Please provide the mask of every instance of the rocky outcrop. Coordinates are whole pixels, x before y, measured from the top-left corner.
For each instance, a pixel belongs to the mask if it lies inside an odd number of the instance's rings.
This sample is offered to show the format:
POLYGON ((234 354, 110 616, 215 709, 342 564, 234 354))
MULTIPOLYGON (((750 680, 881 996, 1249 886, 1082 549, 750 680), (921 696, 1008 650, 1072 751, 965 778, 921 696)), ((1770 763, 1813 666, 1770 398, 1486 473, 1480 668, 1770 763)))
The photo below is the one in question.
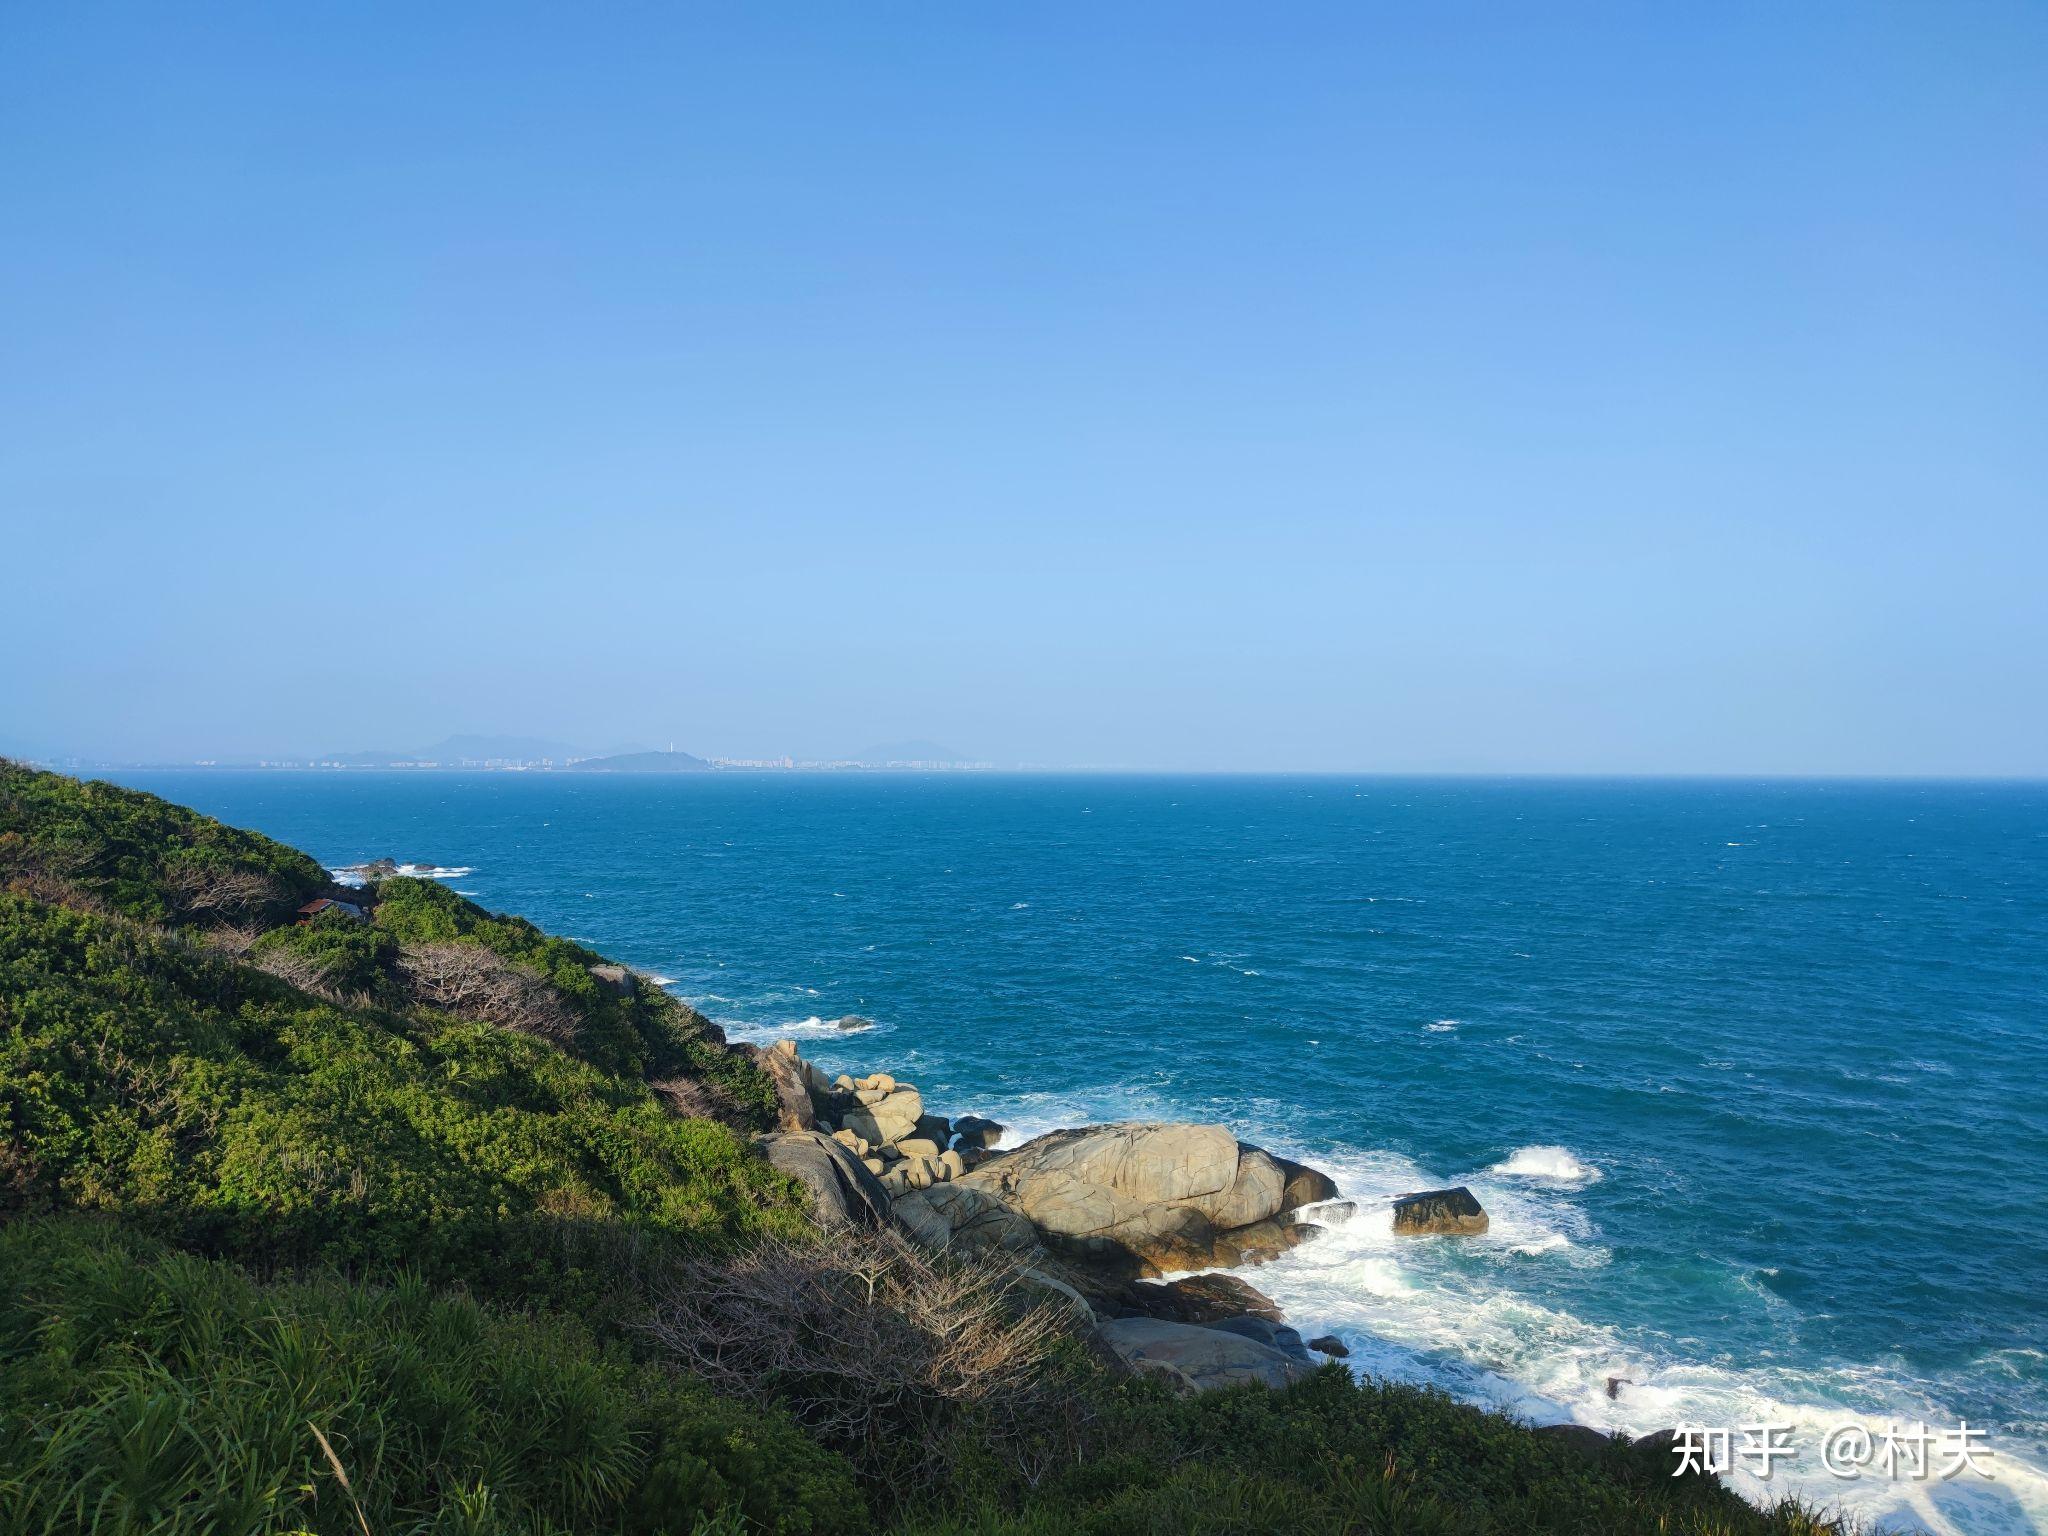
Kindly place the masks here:
POLYGON ((767 1162, 803 1185, 811 1197, 814 1216, 822 1226, 885 1224, 891 1216, 891 1199, 879 1180, 842 1146, 817 1130, 789 1131, 758 1139, 767 1162))
POLYGON ((1259 1339, 1225 1329, 1136 1317, 1111 1320, 1098 1325, 1099 1338, 1126 1364, 1145 1374, 1163 1376, 1196 1392, 1254 1383, 1280 1389, 1311 1374, 1313 1365, 1259 1339))
POLYGON ((997 1156, 967 1175, 966 1181, 1028 1218, 1069 1259, 1133 1277, 1242 1261, 1244 1245, 1231 1241, 1241 1232, 1259 1232, 1251 1248, 1263 1257, 1292 1245, 1278 1230, 1258 1230, 1280 1213, 1287 1179, 1278 1162, 1258 1149, 1243 1150, 1224 1126, 1138 1122, 1053 1132, 997 1156))
POLYGON ((1212 1273, 1182 1278, 1171 1282, 1135 1281, 1124 1287, 1120 1297, 1122 1315, 1149 1316, 1163 1320, 1205 1325, 1243 1316, 1261 1317, 1276 1323, 1283 1319, 1280 1307, 1254 1287, 1232 1274, 1212 1273))
POLYGON ((895 1221, 917 1242, 930 1248, 1002 1256, 1024 1283, 1090 1327, 1101 1317, 1098 1345, 1135 1370, 1189 1393, 1254 1381, 1280 1387, 1312 1371, 1317 1362, 1271 1300, 1232 1274, 1202 1273, 1159 1285, 1137 1277, 1257 1262, 1285 1251, 1322 1229, 1295 1212, 1335 1212, 1335 1184, 1320 1172, 1241 1144, 1221 1125, 1130 1123, 1054 1132, 1007 1152, 992 1150, 1004 1127, 972 1114, 951 1121, 927 1111, 920 1090, 885 1073, 829 1078, 784 1042, 753 1056, 776 1087, 783 1131, 761 1139, 770 1161, 807 1185, 820 1223, 895 1221))
POLYGON ((1312 1370, 1319 1364, 1311 1354, 1297 1331, 1278 1319, 1248 1315, 1220 1320, 1209 1327, 1254 1340, 1285 1355, 1297 1365, 1312 1370))
POLYGON ((770 1080, 777 1095, 777 1128, 786 1131, 811 1130, 817 1124, 811 1089, 805 1064, 798 1055, 793 1041, 783 1040, 766 1049, 745 1045, 739 1047, 770 1080))
POLYGON ((975 1115, 966 1115, 954 1120, 955 1146, 962 1150, 989 1150, 996 1148, 1006 1128, 997 1122, 975 1115))
POLYGON ((1350 1353, 1348 1347, 1334 1335, 1324 1335, 1307 1341, 1307 1347, 1311 1350, 1336 1359, 1348 1358, 1350 1353))
POLYGON ((958 1182, 937 1182, 924 1189, 908 1191, 894 1200, 894 1216, 918 1242, 933 1248, 951 1247, 970 1252, 997 1250, 1030 1264, 1046 1267, 1049 1261, 1035 1229, 1029 1221, 980 1190, 958 1182))
POLYGON ((626 966, 608 962, 588 966, 589 972, 598 983, 617 996, 625 997, 633 995, 637 990, 637 978, 626 966))
POLYGON ((1460 1186, 1449 1189, 1413 1193, 1396 1197, 1393 1202, 1393 1232, 1403 1235, 1431 1234, 1454 1235, 1478 1235, 1488 1231, 1489 1218, 1468 1188, 1460 1186))
POLYGON ((906 1085, 899 1087, 884 1075, 877 1075, 890 1086, 856 1088, 853 1103, 838 1106, 837 1121, 842 1128, 852 1132, 876 1146, 888 1146, 912 1136, 923 1113, 923 1101, 917 1089, 906 1085))
POLYGON ((1304 1164, 1285 1159, 1276 1159, 1285 1176, 1281 1207, 1282 1211, 1291 1211, 1336 1200, 1340 1193, 1335 1181, 1322 1171, 1304 1164))

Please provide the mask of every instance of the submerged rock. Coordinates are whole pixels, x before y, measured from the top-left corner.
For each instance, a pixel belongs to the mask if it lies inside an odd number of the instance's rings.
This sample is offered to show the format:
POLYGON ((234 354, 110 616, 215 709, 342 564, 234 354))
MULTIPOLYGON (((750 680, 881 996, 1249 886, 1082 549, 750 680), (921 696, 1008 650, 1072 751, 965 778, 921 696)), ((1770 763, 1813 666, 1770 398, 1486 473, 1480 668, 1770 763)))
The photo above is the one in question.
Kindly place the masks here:
POLYGON ((1349 1358, 1350 1353, 1348 1347, 1334 1335, 1324 1335, 1307 1341, 1307 1347, 1312 1350, 1337 1359, 1349 1358))
POLYGON ((1396 1234, 1478 1235, 1488 1231, 1489 1218, 1467 1187, 1410 1193, 1393 1200, 1393 1229, 1396 1234))

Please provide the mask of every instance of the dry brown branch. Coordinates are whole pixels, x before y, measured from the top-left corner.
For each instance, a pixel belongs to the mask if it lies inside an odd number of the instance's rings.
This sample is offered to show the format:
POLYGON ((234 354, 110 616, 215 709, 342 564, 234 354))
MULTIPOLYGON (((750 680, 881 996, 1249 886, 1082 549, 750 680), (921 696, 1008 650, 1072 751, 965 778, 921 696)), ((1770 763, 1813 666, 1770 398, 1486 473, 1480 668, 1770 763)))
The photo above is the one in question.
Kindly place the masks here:
POLYGON ((249 963, 258 969, 308 993, 337 1002, 353 1001, 331 985, 327 968, 316 958, 286 946, 270 947, 250 957, 249 963))
POLYGON ((283 891, 268 877, 255 871, 188 862, 167 863, 163 871, 165 889, 179 915, 201 922, 238 922, 283 903, 283 891))
POLYGON ((405 948, 396 966, 401 980, 416 1000, 454 1014, 562 1044, 575 1040, 581 1021, 570 1003, 544 981, 479 945, 450 943, 405 948))
POLYGON ((780 1405, 822 1441, 845 1454, 874 1481, 905 1496, 945 1481, 955 1448, 968 1436, 1030 1477, 1068 1449, 1081 1431, 1078 1410, 1056 1383, 1055 1351, 1068 1326, 1058 1309, 1033 1302, 1014 1270, 995 1257, 957 1258, 930 1254, 893 1230, 836 1232, 818 1247, 768 1239, 737 1258, 686 1262, 662 1289, 648 1329, 682 1366, 727 1394, 780 1405))

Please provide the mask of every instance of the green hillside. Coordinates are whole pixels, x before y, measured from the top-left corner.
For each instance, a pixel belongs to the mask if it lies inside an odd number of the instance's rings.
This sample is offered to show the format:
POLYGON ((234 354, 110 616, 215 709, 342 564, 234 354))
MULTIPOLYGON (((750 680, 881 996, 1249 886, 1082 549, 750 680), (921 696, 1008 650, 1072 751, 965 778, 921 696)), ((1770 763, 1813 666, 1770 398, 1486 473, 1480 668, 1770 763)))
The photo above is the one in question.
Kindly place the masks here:
POLYGON ((1822 1529, 1796 1510, 1760 1513, 1716 1488, 1614 1452, 1593 1458, 1436 1394, 1353 1379, 1335 1365, 1283 1394, 1252 1386, 1186 1400, 1106 1365, 1083 1329, 1050 1319, 1010 1280, 885 1235, 819 1234, 798 1187, 767 1167, 750 1140, 774 1121, 775 1089, 707 1020, 592 952, 423 881, 393 877, 306 921, 300 908, 335 889, 306 855, 145 795, 0 763, 0 1533, 639 1533, 848 1532, 1125 1533, 1546 1532, 1793 1533, 1822 1529), (796 1266, 819 1282, 768 1293, 758 1318, 767 1365, 738 1400, 714 1396, 661 1331, 675 1299, 758 1262, 796 1266))

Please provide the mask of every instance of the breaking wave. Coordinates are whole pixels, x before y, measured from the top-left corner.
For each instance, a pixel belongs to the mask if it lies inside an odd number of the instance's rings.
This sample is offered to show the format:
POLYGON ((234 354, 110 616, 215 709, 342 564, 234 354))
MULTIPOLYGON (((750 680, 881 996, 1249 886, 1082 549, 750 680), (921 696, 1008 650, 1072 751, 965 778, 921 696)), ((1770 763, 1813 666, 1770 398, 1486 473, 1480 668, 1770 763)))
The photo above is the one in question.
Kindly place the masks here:
POLYGON ((1602 1170, 1584 1162, 1567 1148, 1554 1145, 1531 1145, 1516 1149, 1509 1157, 1493 1165, 1489 1171, 1503 1176, 1577 1184, 1589 1183, 1602 1178, 1602 1170))

